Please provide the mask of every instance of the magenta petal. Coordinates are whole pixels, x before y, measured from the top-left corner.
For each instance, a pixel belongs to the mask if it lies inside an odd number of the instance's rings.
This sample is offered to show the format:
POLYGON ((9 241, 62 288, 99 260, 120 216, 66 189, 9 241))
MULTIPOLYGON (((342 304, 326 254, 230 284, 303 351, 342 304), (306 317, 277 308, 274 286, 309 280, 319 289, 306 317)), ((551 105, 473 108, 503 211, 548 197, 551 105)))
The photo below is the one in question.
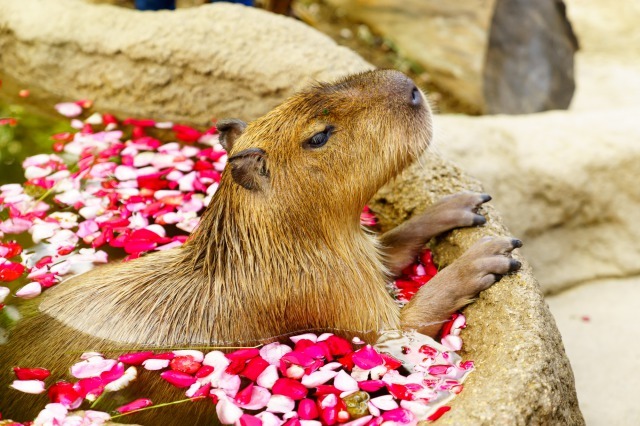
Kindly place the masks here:
POLYGON ((173 370, 168 370, 162 373, 161 372, 161 377, 176 387, 183 388, 191 386, 192 384, 196 382, 196 378, 188 374, 181 372, 173 370))
POLYGON ((309 390, 299 382, 299 381, 287 378, 279 378, 275 383, 272 390, 274 394, 287 396, 294 400, 299 400, 305 398, 309 390))
POLYGON ((298 409, 298 414, 300 419, 307 420, 312 420, 318 418, 319 414, 316 402, 311 399, 306 398, 300 401, 298 409))
POLYGON ((227 358, 232 361, 240 360, 245 362, 260 355, 260 351, 256 348, 248 348, 244 349, 237 350, 226 355, 227 358))
POLYGON ((358 382, 358 385, 361 390, 368 392, 375 392, 385 387, 385 382, 381 380, 368 380, 364 381, 358 382))
POLYGON ((383 358, 380 355, 371 345, 367 345, 360 349, 353 354, 352 359, 355 365, 359 367, 364 370, 369 370, 373 368, 383 364, 384 362, 383 358))
POLYGON ((81 379, 73 385, 74 390, 83 398, 92 399, 99 396, 103 392, 104 388, 104 384, 102 380, 98 377, 93 377, 91 378, 87 378, 81 379))
POLYGON ((256 381, 257 379, 262 373, 270 364, 267 361, 260 357, 255 357, 249 361, 244 369, 240 374, 242 376, 252 381, 256 381))
POLYGON ((118 362, 110 370, 100 373, 100 379, 106 384, 107 384, 118 379, 124 375, 124 363, 118 362))
POLYGON ((239 420, 240 426, 262 426, 263 422, 258 418, 254 416, 247 414, 243 414, 239 420))
POLYGON ((142 398, 131 402, 131 403, 121 406, 114 410, 122 414, 150 406, 153 404, 151 400, 146 398, 142 398))
POLYGON ((412 422, 414 418, 413 414, 408 410, 402 408, 398 408, 388 411, 387 411, 382 414, 382 418, 386 421, 390 421, 396 423, 407 424, 412 422))

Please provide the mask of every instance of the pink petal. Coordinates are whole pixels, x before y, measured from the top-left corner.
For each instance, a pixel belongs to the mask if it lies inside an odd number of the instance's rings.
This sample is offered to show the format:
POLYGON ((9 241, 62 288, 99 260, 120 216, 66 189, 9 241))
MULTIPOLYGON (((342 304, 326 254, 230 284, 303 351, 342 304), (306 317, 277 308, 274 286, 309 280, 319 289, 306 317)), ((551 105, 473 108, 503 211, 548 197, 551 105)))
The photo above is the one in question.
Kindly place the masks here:
POLYGON ((110 359, 103 359, 97 356, 75 364, 71 368, 71 373, 74 377, 79 378, 95 377, 100 375, 100 374, 113 368, 117 361, 110 359))
POLYGON ((346 391, 356 391, 359 389, 357 381, 348 374, 342 369, 336 376, 334 380, 334 386, 341 391, 345 392, 346 391))
POLYGON ((380 365, 384 365, 384 360, 376 350, 370 345, 366 345, 366 346, 360 349, 353 354, 352 359, 355 365, 364 370, 369 370, 380 365))
POLYGON ((241 418, 244 413, 241 409, 228 399, 221 399, 218 403, 216 407, 216 411, 220 422, 227 425, 233 424, 241 418))
POLYGON ((344 426, 365 426, 373 417, 372 415, 368 415, 346 423, 344 423, 344 426))
POLYGON ((264 346, 260 349, 260 356, 272 365, 279 365, 281 358, 286 354, 292 351, 291 347, 277 342, 272 343, 264 346))
POLYGON ((448 374, 454 367, 450 365, 433 365, 428 368, 428 373, 431 375, 437 376, 444 375, 448 374))
POLYGON ((237 404, 242 408, 250 410, 260 410, 267 406, 269 402, 271 397, 271 393, 266 389, 262 387, 258 386, 253 386, 250 397, 250 400, 245 404, 237 404))
POLYGON ((232 398, 236 396, 236 395, 239 390, 241 384, 241 380, 239 376, 235 375, 228 374, 223 372, 221 375, 217 384, 218 387, 225 392, 225 394, 232 398))
POLYGON ((39 380, 14 380, 10 387, 22 392, 32 394, 39 394, 45 392, 45 385, 43 381, 39 380))
POLYGON ((287 413, 293 411, 295 406, 295 401, 291 398, 287 396, 283 395, 275 395, 275 394, 270 397, 266 410, 273 413, 287 413))
POLYGON ((133 411, 137 410, 153 405, 153 402, 149 399, 142 398, 131 402, 131 403, 121 406, 114 410, 122 414, 133 411))
POLYGON ((324 370, 319 370, 311 374, 303 376, 301 382, 305 387, 310 388, 314 388, 327 382, 335 377, 338 373, 334 371, 324 370))
POLYGON ((71 102, 60 103, 56 104, 54 108, 55 108, 58 113, 64 116, 69 118, 76 117, 81 114, 83 110, 81 106, 71 102))

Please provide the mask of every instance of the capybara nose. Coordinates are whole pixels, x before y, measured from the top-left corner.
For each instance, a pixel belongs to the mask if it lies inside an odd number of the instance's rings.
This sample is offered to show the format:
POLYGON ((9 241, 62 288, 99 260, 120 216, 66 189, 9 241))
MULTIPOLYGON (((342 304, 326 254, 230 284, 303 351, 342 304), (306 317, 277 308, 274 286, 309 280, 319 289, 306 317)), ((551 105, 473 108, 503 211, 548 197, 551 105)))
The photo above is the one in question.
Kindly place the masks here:
POLYGON ((413 84, 411 91, 410 97, 410 101, 413 106, 418 106, 422 105, 423 101, 423 97, 422 94, 418 88, 414 85, 413 84))

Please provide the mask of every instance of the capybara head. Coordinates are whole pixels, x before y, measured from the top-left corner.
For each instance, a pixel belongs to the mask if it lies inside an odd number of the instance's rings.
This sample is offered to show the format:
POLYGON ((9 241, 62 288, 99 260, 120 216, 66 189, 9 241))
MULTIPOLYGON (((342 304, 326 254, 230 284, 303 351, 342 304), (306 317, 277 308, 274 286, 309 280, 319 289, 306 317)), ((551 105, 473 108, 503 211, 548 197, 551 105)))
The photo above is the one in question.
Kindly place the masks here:
POLYGON ((225 178, 232 179, 239 192, 253 199, 253 206, 264 202, 272 209, 280 206, 291 212, 303 205, 313 208, 317 214, 337 213, 343 216, 347 213, 357 215, 363 206, 380 187, 416 158, 428 145, 432 135, 430 109, 424 96, 407 76, 397 71, 379 70, 354 75, 334 83, 319 84, 298 93, 264 116, 247 125, 238 120, 223 120, 218 125, 222 142, 229 153, 229 173, 225 178))

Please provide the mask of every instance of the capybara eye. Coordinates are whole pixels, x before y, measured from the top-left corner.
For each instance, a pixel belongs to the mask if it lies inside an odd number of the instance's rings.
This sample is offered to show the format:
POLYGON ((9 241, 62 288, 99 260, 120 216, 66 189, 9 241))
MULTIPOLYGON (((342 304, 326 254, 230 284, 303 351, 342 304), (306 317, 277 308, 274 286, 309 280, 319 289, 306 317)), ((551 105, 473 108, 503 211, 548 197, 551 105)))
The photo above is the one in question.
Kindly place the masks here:
POLYGON ((304 147, 306 148, 310 148, 312 149, 321 147, 326 144, 335 128, 332 126, 327 126, 324 130, 314 135, 306 141, 305 140, 304 147))

